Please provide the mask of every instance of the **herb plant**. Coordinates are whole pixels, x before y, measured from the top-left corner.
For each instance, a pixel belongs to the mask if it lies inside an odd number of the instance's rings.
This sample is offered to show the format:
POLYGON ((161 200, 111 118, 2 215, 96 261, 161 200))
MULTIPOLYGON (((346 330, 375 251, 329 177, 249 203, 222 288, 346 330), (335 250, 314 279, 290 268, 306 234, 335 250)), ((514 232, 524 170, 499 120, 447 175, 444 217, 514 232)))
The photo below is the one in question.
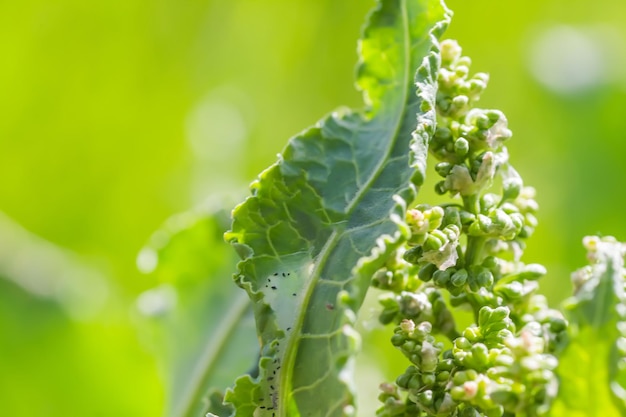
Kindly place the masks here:
MULTIPOLYGON (((230 252, 215 243, 226 226, 223 212, 212 210, 188 215, 159 233, 147 249, 159 257, 158 275, 177 284, 179 311, 166 313, 153 310, 171 379, 169 416, 357 416, 352 370, 360 339, 354 325, 370 285, 384 291, 380 299, 380 322, 389 326, 389 340, 406 359, 407 369, 393 381, 381 382, 379 410, 358 410, 358 415, 397 416, 505 416, 623 415, 626 411, 625 339, 624 246, 611 238, 585 237, 590 264, 573 274, 575 293, 561 311, 550 309, 536 282, 547 273, 543 265, 521 262, 527 240, 537 225, 535 195, 512 166, 505 143, 512 135, 503 112, 476 107, 489 78, 485 73, 470 74, 470 60, 454 40, 441 40, 452 14, 439 0, 380 0, 368 18, 360 40, 356 82, 365 99, 364 111, 340 109, 291 139, 277 161, 252 183, 252 195, 233 210, 231 228, 224 236, 241 258, 234 279, 244 292, 221 281, 204 279, 208 275, 223 275, 235 262, 230 252), (440 179, 434 186, 437 193, 450 197, 441 204, 427 204, 417 197, 426 175, 428 157, 440 179), (188 272, 170 268, 184 263, 188 272)), ((160 287, 161 297, 172 288, 160 287)))

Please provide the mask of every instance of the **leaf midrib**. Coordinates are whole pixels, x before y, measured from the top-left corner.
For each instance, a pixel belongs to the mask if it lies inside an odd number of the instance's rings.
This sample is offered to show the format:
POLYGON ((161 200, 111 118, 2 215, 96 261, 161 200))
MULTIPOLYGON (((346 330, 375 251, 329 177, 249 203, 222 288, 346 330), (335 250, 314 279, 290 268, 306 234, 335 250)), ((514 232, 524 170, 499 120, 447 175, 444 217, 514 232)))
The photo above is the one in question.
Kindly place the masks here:
MULTIPOLYGON (((291 389, 290 379, 293 371, 298 348, 301 338, 300 332, 307 312, 307 308, 317 283, 332 251, 343 234, 344 230, 334 229, 318 256, 318 260, 312 272, 310 282, 294 324, 294 330, 288 340, 283 361, 283 370, 280 374, 279 390, 291 389)), ((365 184, 348 205, 345 217, 349 218, 355 208, 372 185, 379 177, 397 141, 406 111, 411 82, 409 76, 411 63, 411 43, 406 0, 400 0, 404 39, 404 53, 405 59, 404 66, 402 102, 403 110, 398 113, 391 141, 374 172, 365 184)), ((289 395, 280 395, 278 411, 280 417, 287 417, 289 395)))

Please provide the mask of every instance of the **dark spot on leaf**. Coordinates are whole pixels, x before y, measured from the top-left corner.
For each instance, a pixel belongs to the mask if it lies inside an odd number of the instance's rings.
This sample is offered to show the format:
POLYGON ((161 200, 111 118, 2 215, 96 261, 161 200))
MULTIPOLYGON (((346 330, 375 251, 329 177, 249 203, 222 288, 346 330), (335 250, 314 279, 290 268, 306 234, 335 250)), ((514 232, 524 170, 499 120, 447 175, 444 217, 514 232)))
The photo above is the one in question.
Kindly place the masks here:
POLYGON ((277 276, 279 275, 279 274, 277 272, 272 275, 277 276))
POLYGON ((287 275, 283 272, 282 275, 284 277, 287 275))
POLYGON ((270 287, 274 290, 275 290, 278 288, 275 286, 270 287))
POLYGON ((330 311, 334 310, 334 305, 329 303, 326 304, 326 309, 330 311))
POLYGON ((293 296, 296 296, 296 293, 292 293, 293 296))
POLYGON ((271 390, 275 390, 275 387, 272 385, 270 385, 271 390))
POLYGON ((291 327, 287 327, 286 330, 289 331, 291 330, 291 327))

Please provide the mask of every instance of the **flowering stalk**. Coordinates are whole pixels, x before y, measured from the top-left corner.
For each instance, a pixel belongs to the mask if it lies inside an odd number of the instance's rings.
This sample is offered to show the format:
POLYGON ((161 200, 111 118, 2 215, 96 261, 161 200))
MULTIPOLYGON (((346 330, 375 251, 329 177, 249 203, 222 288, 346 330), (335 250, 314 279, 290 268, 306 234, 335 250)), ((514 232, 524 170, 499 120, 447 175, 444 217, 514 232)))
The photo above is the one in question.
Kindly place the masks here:
POLYGON ((548 308, 545 297, 536 293, 538 288, 537 280, 546 273, 544 266, 521 262, 526 240, 537 225, 535 214, 538 208, 532 187, 524 187, 520 176, 510 163, 507 149, 504 144, 512 135, 502 111, 481 109, 475 106, 487 84, 488 76, 482 72, 469 76, 470 58, 461 55, 461 48, 454 40, 441 42, 441 66, 438 73, 438 89, 436 100, 437 127, 429 146, 430 154, 439 161, 434 168, 441 178, 434 188, 438 193, 451 195, 451 202, 434 206, 421 204, 407 211, 406 221, 411 231, 406 244, 374 277, 372 285, 389 291, 379 299, 382 306, 381 323, 397 323, 391 342, 404 354, 411 364, 394 384, 382 384, 380 398, 383 404, 376 414, 381 417, 402 416, 536 416, 546 413, 557 392, 557 381, 554 371, 557 365, 556 355, 567 325, 560 312, 548 308), (458 329, 451 308, 470 307, 476 322, 466 329, 458 329))

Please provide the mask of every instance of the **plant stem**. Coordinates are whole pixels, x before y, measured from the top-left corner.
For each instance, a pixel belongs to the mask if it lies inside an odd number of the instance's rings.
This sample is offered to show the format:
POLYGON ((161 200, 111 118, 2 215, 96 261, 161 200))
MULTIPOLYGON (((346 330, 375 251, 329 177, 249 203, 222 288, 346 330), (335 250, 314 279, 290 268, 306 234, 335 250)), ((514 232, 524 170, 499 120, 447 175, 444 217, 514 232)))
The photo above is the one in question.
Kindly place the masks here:
POLYGON ((465 262, 466 268, 470 268, 471 266, 479 264, 482 260, 481 257, 486 239, 485 237, 475 236, 469 236, 467 240, 467 246, 465 254, 465 262))
POLYGON ((475 215, 479 214, 480 212, 480 205, 479 196, 477 192, 476 194, 472 194, 467 196, 462 196, 464 209, 475 215))

